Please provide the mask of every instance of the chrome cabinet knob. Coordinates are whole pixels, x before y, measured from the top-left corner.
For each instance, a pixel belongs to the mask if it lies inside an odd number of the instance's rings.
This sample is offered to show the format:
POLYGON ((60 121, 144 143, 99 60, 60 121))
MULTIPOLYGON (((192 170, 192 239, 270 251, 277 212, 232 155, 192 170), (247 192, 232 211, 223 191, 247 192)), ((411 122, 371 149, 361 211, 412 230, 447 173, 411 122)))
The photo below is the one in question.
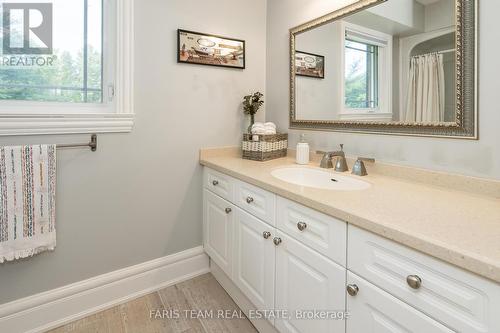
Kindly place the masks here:
POLYGON ((216 186, 220 183, 216 180, 213 180, 212 182, 213 186, 216 186))
POLYGON ((274 244, 277 246, 278 246, 282 243, 282 239, 278 237, 275 237, 273 240, 274 244))
POLYGON ((422 284, 422 280, 419 276, 415 275, 409 275, 406 280, 409 286, 414 289, 418 289, 420 288, 422 284))
POLYGON ((267 231, 264 231, 263 234, 264 239, 269 239, 271 237, 271 233, 267 231))
POLYGON ((254 200, 253 198, 249 196, 249 197, 246 198, 246 202, 249 204, 255 201, 254 200))
POLYGON ((225 210, 226 214, 228 214, 232 212, 232 209, 230 208, 226 208, 225 210))
POLYGON ((297 228, 301 231, 303 231, 307 228, 307 224, 304 222, 298 222, 297 224, 297 228))
POLYGON ((355 284, 349 284, 346 289, 347 289, 348 294, 351 296, 355 296, 357 295, 359 291, 359 287, 355 284))

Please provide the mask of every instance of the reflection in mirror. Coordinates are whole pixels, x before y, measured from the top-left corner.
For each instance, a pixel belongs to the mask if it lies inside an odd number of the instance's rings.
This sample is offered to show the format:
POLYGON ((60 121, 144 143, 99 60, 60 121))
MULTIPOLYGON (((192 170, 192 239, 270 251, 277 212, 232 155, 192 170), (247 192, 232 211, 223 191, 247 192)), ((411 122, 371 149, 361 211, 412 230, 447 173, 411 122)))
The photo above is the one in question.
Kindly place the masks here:
POLYGON ((456 46, 455 0, 389 0, 389 1, 295 35, 295 116, 296 120, 386 122, 427 123, 456 122, 456 73, 455 68, 456 46))

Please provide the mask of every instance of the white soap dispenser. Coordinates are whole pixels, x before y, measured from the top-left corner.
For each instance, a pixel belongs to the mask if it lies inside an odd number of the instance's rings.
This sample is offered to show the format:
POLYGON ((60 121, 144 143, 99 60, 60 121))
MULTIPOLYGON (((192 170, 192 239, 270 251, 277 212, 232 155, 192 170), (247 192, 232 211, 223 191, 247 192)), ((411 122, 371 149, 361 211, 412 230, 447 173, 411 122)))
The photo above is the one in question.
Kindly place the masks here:
POLYGON ((300 141, 297 145, 296 150, 296 163, 301 165, 305 165, 309 163, 310 151, 309 145, 305 140, 305 135, 301 133, 300 137, 300 141))

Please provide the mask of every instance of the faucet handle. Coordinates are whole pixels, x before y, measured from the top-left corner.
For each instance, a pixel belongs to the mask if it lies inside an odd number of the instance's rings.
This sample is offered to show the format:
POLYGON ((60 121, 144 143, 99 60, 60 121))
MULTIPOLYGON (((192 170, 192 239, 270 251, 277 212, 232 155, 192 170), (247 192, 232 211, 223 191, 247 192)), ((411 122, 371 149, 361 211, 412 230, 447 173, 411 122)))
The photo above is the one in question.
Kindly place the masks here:
POLYGON ((352 170, 352 174, 359 176, 365 176, 368 174, 366 168, 364 164, 364 162, 375 162, 375 159, 373 158, 359 157, 358 158, 355 163, 352 170))
POLYGON ((343 151, 344 145, 345 144, 340 144, 340 148, 342 152, 343 151))
POLYGON ((318 151, 315 152, 318 153, 319 153, 323 155, 323 156, 320 163, 320 167, 322 168, 326 168, 328 169, 333 168, 333 164, 331 154, 330 152, 318 151))

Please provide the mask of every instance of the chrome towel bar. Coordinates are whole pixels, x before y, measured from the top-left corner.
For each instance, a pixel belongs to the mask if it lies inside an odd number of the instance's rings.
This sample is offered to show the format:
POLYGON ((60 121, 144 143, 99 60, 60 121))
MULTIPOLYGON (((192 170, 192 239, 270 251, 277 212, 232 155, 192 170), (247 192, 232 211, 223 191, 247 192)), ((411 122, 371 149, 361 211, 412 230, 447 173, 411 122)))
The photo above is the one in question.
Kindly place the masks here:
POLYGON ((55 146, 59 149, 60 148, 64 149, 65 148, 90 148, 91 151, 94 152, 97 150, 97 135, 92 133, 90 142, 86 143, 76 144, 58 144, 55 146))

